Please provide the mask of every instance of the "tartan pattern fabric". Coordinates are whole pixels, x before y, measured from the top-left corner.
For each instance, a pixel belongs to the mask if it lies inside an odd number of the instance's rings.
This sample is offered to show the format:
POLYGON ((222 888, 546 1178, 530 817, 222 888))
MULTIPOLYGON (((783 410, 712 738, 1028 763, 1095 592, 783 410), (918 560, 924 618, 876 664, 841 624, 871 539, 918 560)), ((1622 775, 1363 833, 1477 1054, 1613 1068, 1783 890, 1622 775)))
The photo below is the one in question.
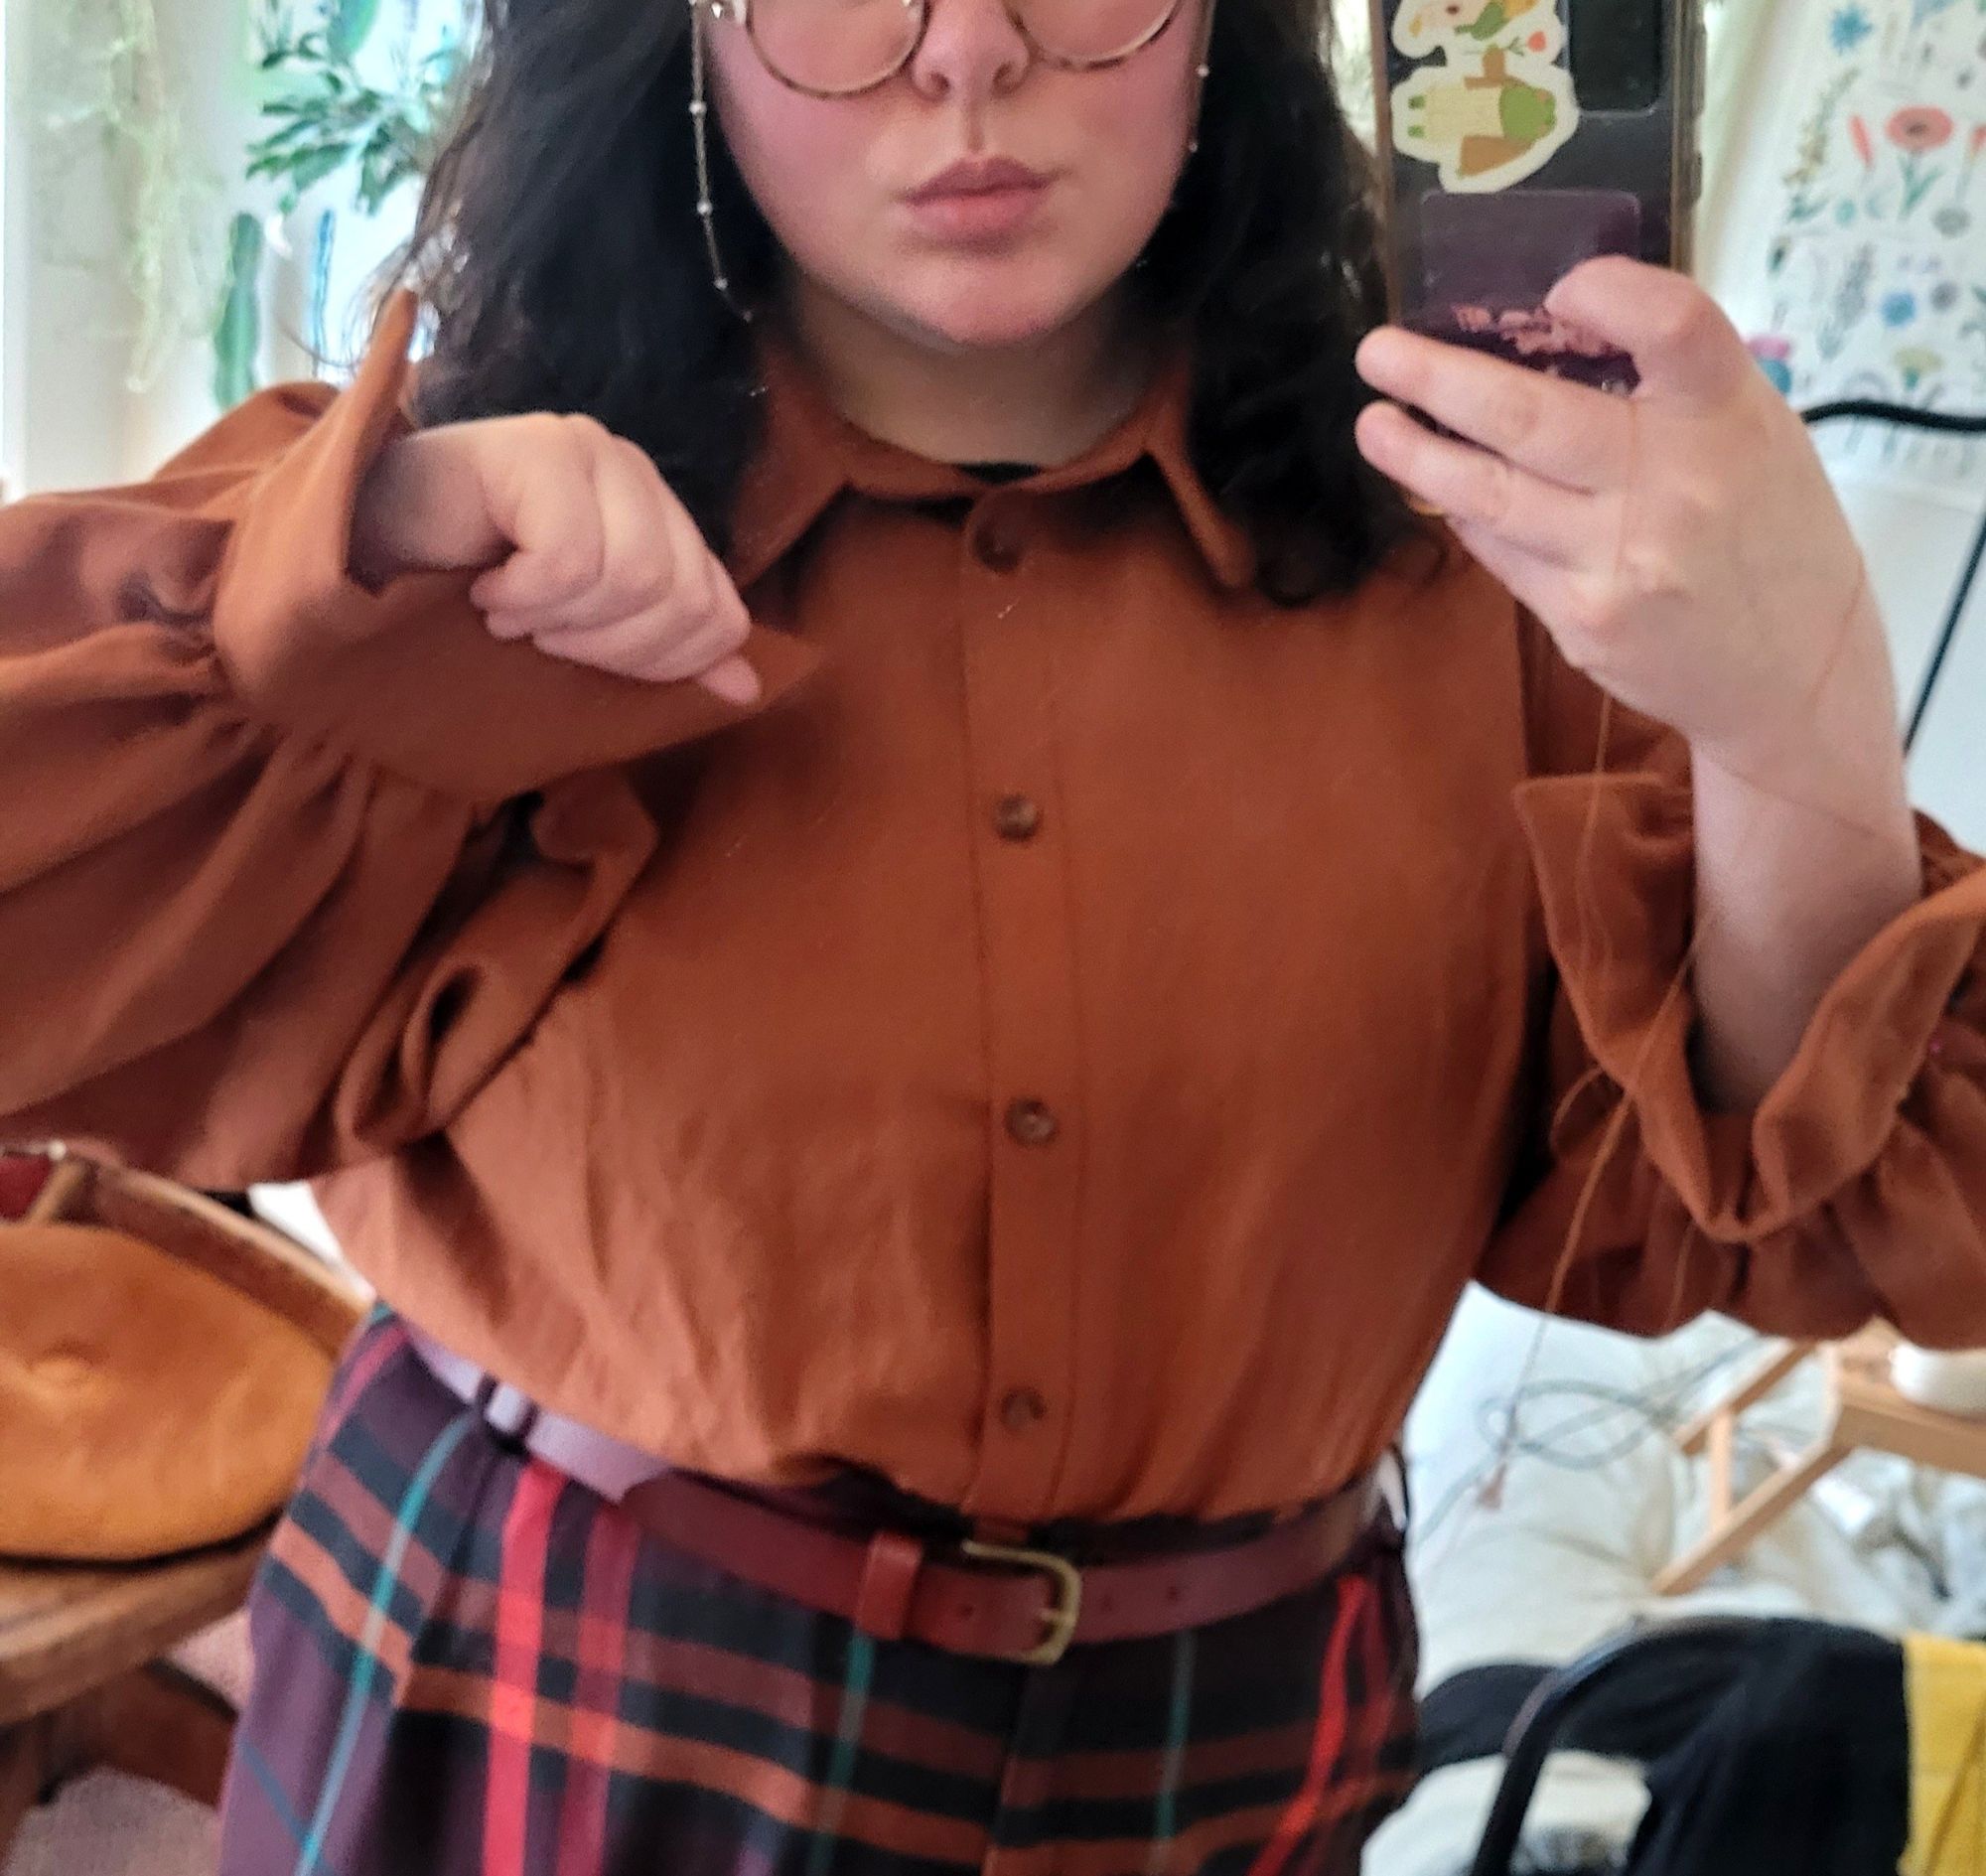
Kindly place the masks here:
POLYGON ((608 1502, 499 1439, 427 1372, 394 1317, 379 1311, 346 1353, 296 1499, 279 1526, 249 1605, 256 1674, 223 1795, 221 1876, 1351 1876, 1368 1833, 1404 1794, 1412 1775, 1416 1639, 1397 1542, 1378 1536, 1333 1580, 1246 1617, 1173 1637, 1077 1648, 1046 1669, 877 1640, 676 1552, 608 1502))

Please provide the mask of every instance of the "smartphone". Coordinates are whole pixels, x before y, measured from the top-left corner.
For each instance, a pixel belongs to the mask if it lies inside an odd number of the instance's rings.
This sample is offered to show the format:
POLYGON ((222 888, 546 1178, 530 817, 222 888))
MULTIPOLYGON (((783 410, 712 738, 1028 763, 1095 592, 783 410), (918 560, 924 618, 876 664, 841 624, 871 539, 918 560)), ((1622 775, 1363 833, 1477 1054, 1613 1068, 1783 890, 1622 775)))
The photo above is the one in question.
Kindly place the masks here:
POLYGON ((1543 309, 1556 280, 1584 259, 1614 252, 1684 270, 1690 265, 1694 211, 1701 192, 1700 124, 1706 75, 1703 0, 1371 0, 1386 269, 1392 318, 1409 327, 1545 371, 1613 390, 1633 388, 1632 361, 1560 326, 1543 309))

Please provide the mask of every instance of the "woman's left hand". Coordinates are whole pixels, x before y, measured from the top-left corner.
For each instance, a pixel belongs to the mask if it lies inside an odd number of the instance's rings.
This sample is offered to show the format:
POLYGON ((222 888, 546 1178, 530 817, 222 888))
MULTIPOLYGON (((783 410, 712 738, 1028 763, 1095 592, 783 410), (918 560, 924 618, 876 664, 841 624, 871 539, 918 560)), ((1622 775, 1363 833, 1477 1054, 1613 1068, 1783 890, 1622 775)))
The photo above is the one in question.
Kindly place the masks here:
POLYGON ((1567 658, 1620 700, 1681 732, 1699 758, 1758 780, 1826 767, 1841 738, 1895 745, 1895 700, 1883 624, 1867 585, 1861 553, 1800 420, 1760 371, 1732 325, 1701 288, 1679 275, 1619 257, 1582 264, 1548 298, 1553 315, 1632 356, 1640 388, 1625 399, 1390 327, 1368 336, 1358 355, 1358 370, 1382 394, 1423 411, 1469 442, 1438 437, 1394 404, 1377 402, 1359 417, 1357 441, 1372 465, 1445 514, 1463 544, 1545 624, 1567 658))

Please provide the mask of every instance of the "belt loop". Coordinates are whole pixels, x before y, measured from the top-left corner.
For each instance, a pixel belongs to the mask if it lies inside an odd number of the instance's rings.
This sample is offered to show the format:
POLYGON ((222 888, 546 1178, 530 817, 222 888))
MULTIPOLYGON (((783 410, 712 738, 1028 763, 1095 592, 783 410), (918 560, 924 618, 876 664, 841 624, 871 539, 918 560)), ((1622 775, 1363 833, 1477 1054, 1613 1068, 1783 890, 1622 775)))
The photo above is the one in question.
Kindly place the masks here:
POLYGON ((513 1426, 500 1424, 495 1411, 496 1395, 503 1386, 493 1373, 485 1371, 479 1381, 471 1405, 496 1442, 516 1455, 526 1453, 528 1437, 537 1423, 539 1408, 535 1401, 514 1389, 506 1389, 521 1406, 513 1426))
POLYGON ((1377 1467, 1380 1499, 1392 1519, 1396 1534, 1404 1541, 1409 1534, 1412 1520, 1411 1478, 1407 1453, 1403 1441, 1395 1441, 1387 1450, 1377 1467))
POLYGON ((879 1528, 869 1542, 852 1618, 855 1628, 884 1642, 902 1641, 908 1632, 914 1590, 926 1555, 923 1541, 903 1531, 879 1528))

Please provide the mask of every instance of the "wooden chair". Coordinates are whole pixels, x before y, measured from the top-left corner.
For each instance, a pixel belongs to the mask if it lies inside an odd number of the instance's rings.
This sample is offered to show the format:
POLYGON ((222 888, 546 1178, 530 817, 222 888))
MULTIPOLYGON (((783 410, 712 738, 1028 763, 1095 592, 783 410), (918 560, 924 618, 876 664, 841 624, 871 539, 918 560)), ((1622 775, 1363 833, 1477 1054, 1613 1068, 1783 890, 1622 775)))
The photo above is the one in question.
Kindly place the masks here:
MULTIPOLYGON (((209 1804, 217 1800, 235 1713, 224 1698, 160 1658, 241 1605, 269 1534, 267 1525, 230 1542, 167 1559, 107 1567, 0 1560, 0 1862, 28 1809, 83 1772, 100 1766, 154 1779, 209 1804)), ((0 1215, 94 1224, 124 1231, 213 1274, 295 1324, 331 1357, 339 1353, 368 1305, 361 1286, 274 1228, 169 1182, 57 1151, 23 1175, 23 1155, 4 1156, 6 1186, 34 1191, 25 1211, 0 1203, 0 1215)))
POLYGON ((1725 1564, 1736 1560, 1812 1488, 1859 1449, 1889 1453, 1931 1468, 1986 1478, 1986 1421, 1963 1418, 1918 1405, 1898 1392, 1890 1377, 1890 1359, 1900 1340, 1893 1330, 1877 1325, 1840 1344, 1795 1343, 1775 1353, 1677 1435, 1683 1453, 1708 1455, 1710 1512, 1705 1533, 1654 1580, 1656 1593, 1673 1596, 1697 1589, 1725 1564), (1812 1357, 1822 1360, 1827 1379, 1826 1406, 1820 1430, 1805 1450, 1787 1457, 1743 1500, 1734 1500, 1735 1451, 1739 1418, 1812 1357))

